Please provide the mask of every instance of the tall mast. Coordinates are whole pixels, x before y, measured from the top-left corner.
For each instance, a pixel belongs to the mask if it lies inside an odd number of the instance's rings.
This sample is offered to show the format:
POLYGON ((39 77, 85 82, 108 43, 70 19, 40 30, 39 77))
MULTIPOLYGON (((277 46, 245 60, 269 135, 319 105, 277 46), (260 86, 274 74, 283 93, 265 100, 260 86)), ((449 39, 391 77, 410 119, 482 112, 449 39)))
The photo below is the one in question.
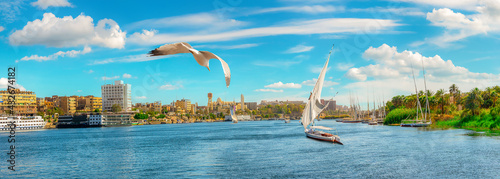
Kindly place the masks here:
POLYGON ((418 120, 419 110, 420 109, 421 111, 421 106, 420 104, 418 92, 415 78, 413 67, 413 63, 411 63, 412 74, 413 76, 414 83, 416 94, 417 100, 416 98, 417 104, 417 111, 416 120, 418 120))
POLYGON ((422 67, 423 71, 424 83, 425 90, 426 100, 426 111, 424 119, 424 122, 428 122, 426 121, 428 116, 427 117, 427 113, 429 113, 429 118, 430 116, 430 111, 429 107, 428 92, 426 86, 426 82, 425 71, 423 59, 422 57, 422 67))

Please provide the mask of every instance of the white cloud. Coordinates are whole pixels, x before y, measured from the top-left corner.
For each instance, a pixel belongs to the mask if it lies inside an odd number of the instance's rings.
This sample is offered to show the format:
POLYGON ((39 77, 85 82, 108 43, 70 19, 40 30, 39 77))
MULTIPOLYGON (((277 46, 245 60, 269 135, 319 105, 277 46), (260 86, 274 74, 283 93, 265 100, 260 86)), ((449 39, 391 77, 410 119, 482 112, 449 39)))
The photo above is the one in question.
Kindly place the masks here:
POLYGON ((307 46, 299 44, 300 45, 295 46, 291 48, 284 52, 287 53, 299 53, 311 51, 314 47, 315 46, 307 46))
POLYGON ((350 69, 350 68, 354 66, 354 64, 350 63, 337 63, 336 68, 342 71, 346 71, 350 69))
POLYGON ((363 8, 365 9, 357 8, 349 9, 350 12, 362 12, 381 13, 389 13, 397 15, 410 16, 425 16, 425 13, 420 10, 421 9, 415 8, 393 8, 375 7, 372 7, 368 8, 363 8))
POLYGON ((242 49, 254 47, 258 46, 260 44, 250 43, 252 44, 248 44, 230 45, 199 45, 192 47, 195 48, 202 48, 219 49, 224 49, 228 50, 233 49, 242 49))
POLYGON ((283 92, 282 88, 281 90, 269 89, 257 89, 254 91, 259 92, 283 92))
POLYGON ((301 84, 289 83, 282 83, 280 80, 279 82, 264 86, 266 87, 264 88, 300 88, 302 87, 301 84))
POLYGON ((156 33, 148 36, 144 33, 134 33, 127 39, 131 42, 144 45, 155 45, 167 43, 172 43, 181 41, 190 42, 207 42, 228 41, 246 38, 270 36, 281 35, 299 35, 322 34, 345 33, 379 33, 396 26, 400 26, 400 24, 393 20, 369 19, 345 18, 332 18, 328 19, 304 20, 290 23, 280 24, 274 26, 253 28, 237 30, 233 30, 215 33, 180 33, 170 34, 166 33, 162 34, 156 33))
POLYGON ((132 75, 125 73, 123 74, 123 78, 132 78, 132 75))
POLYGON ((454 8, 468 10, 474 10, 476 6, 479 2, 479 0, 447 0, 449 1, 444 0, 440 1, 442 0, 394 0, 392 1, 408 2, 420 4, 429 5, 433 7, 441 7, 454 8))
POLYGON ((60 51, 48 56, 40 56, 36 55, 26 56, 20 59, 20 61, 29 61, 31 60, 40 62, 45 61, 54 60, 59 58, 60 57, 69 57, 73 58, 79 55, 82 55, 91 52, 91 48, 86 46, 83 50, 77 50, 79 51, 74 50, 63 52, 64 51, 60 51))
POLYGON ((91 68, 90 70, 86 71, 83 72, 88 73, 90 74, 94 72, 91 68))
POLYGON ((160 90, 176 90, 184 87, 182 86, 184 85, 177 83, 179 84, 172 85, 174 84, 168 83, 159 87, 160 90))
POLYGON ((2 26, 0 26, 0 32, 1 32, 6 29, 2 26))
MULTIPOLYGON (((8 78, 0 78, 0 89, 2 89, 6 90, 8 87, 10 83, 8 82, 8 78)), ((13 86, 17 89, 20 89, 22 91, 26 91, 26 89, 22 86, 17 83, 13 83, 16 84, 13 86)))
POLYGON ((82 92, 82 90, 77 90, 78 93, 82 92))
MULTIPOLYGON (((319 73, 317 74, 321 73, 322 69, 323 71, 323 66, 314 66, 310 67, 311 72, 314 73, 319 73)), ((332 67, 327 67, 327 70, 325 71, 329 71, 331 68, 332 67)))
POLYGON ((341 12, 345 10, 345 7, 341 6, 321 5, 314 5, 310 6, 290 6, 282 7, 266 8, 257 10, 250 13, 250 15, 257 14, 269 13, 280 12, 291 12, 300 13, 315 14, 326 13, 337 12, 341 12))
POLYGON ((233 19, 228 19, 221 16, 216 13, 208 13, 204 12, 202 13, 190 14, 170 17, 150 19, 139 21, 127 26, 127 29, 157 29, 166 28, 170 29, 174 28, 178 28, 183 31, 190 30, 201 30, 205 32, 217 31, 230 29, 243 26, 248 23, 240 21, 233 19))
POLYGON ((53 47, 70 47, 82 45, 96 45, 111 48, 124 48, 125 42, 126 32, 122 32, 120 28, 116 22, 110 19, 103 19, 98 21, 97 26, 94 26, 93 19, 89 16, 81 14, 75 18, 67 16, 60 18, 51 13, 45 13, 42 19, 37 19, 26 24, 22 30, 17 30, 9 36, 9 42, 13 45, 43 45, 53 47))
POLYGON ((90 65, 99 65, 111 63, 125 63, 142 62, 155 60, 169 58, 176 56, 178 55, 160 56, 154 56, 150 57, 146 54, 140 54, 138 55, 131 55, 123 57, 112 58, 101 60, 96 60, 89 64, 90 65))
POLYGON ((104 81, 107 80, 112 80, 120 78, 120 76, 117 76, 109 77, 104 76, 100 78, 104 81))
MULTIPOLYGON (((317 80, 316 78, 312 78, 314 79, 304 81, 303 80, 302 85, 311 86, 315 86, 317 80)), ((339 83, 331 81, 325 80, 324 79, 323 86, 323 87, 327 87, 332 86, 340 84, 339 83)))
POLYGON ((73 5, 66 0, 39 0, 35 2, 30 3, 32 4, 30 5, 37 7, 41 9, 47 9, 47 8, 52 6, 53 7, 72 7, 73 5))
MULTIPOLYGON (((496 74, 470 72, 467 68, 459 66, 455 66, 451 60, 443 60, 440 56, 436 55, 432 57, 427 57, 423 56, 417 52, 406 51, 398 52, 396 47, 391 47, 385 44, 377 48, 371 47, 364 52, 363 57, 369 60, 373 60, 375 64, 357 68, 352 68, 344 75, 355 80, 362 81, 362 83, 355 83, 350 85, 346 85, 345 88, 351 87, 355 84, 359 84, 359 88, 364 85, 364 88, 372 86, 391 91, 391 87, 395 90, 411 92, 413 88, 412 65, 417 79, 417 84, 421 85, 423 80, 422 71, 422 62, 425 68, 427 88, 436 90, 440 88, 447 88, 452 84, 456 84, 468 90, 474 87, 478 87, 482 88, 500 83, 500 75, 496 74), (387 86, 382 88, 380 85, 387 86), (374 79, 369 80, 370 77, 374 79)), ((423 90, 423 85, 418 88, 423 90)))
POLYGON ((489 33, 496 33, 500 32, 500 1, 485 0, 480 2, 478 6, 474 6, 476 13, 474 14, 466 15, 459 12, 455 12, 449 8, 435 9, 431 12, 427 13, 427 18, 431 23, 432 25, 445 28, 444 32, 441 36, 425 39, 425 42, 415 42, 411 45, 422 45, 427 43, 431 43, 442 47, 446 47, 450 45, 450 43, 464 39, 471 36, 480 35, 485 35, 489 33))
POLYGON ((139 99, 147 99, 147 97, 145 96, 137 96, 134 98, 139 99))

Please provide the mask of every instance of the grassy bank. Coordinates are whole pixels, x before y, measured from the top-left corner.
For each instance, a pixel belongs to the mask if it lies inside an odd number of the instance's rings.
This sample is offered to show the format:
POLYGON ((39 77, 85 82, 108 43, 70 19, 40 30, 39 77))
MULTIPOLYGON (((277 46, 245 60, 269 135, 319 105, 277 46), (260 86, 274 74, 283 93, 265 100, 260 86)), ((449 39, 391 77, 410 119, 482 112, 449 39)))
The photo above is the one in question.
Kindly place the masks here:
POLYGON ((397 108, 399 109, 395 109, 389 112, 384 120, 384 125, 399 124, 400 124, 402 120, 411 119, 413 119, 414 118, 416 114, 416 110, 412 109, 402 108, 397 108))
POLYGON ((343 115, 329 115, 322 117, 319 118, 326 119, 331 119, 346 118, 350 116, 346 114, 341 114, 343 115))
POLYGON ((496 131, 500 131, 500 119, 499 108, 496 107, 490 110, 486 109, 481 111, 480 115, 473 115, 469 113, 465 112, 462 116, 455 116, 451 119, 447 120, 440 120, 436 121, 434 125, 435 127, 448 128, 452 127, 457 128, 470 129, 478 131, 489 131, 487 130, 496 131))

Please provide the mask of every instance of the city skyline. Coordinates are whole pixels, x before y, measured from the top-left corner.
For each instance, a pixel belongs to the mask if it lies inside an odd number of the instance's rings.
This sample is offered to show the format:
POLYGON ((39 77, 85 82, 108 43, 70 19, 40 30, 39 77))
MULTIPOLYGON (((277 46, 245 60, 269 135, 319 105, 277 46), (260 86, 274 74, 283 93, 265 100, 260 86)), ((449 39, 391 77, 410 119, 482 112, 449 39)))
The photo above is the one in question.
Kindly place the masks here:
POLYGON ((306 100, 333 43, 335 47, 326 77, 322 99, 334 99, 341 105, 349 105, 349 93, 357 94, 362 99, 379 100, 397 95, 407 95, 414 92, 410 66, 414 66, 419 90, 424 89, 421 60, 425 61, 428 89, 434 91, 455 84, 462 90, 468 91, 473 87, 485 88, 500 83, 496 47, 500 41, 496 39, 500 30, 495 11, 499 9, 498 3, 491 1, 430 2, 426 1, 382 1, 361 3, 332 1, 323 1, 300 2, 291 0, 267 1, 198 1, 196 7, 179 2, 145 1, 140 4, 116 4, 112 2, 64 0, 54 4, 49 1, 6 1, 0 10, 4 17, 0 19, 0 58, 5 72, 0 74, 0 91, 6 88, 6 68, 13 64, 17 69, 17 83, 26 90, 35 92, 37 96, 84 96, 88 95, 101 96, 100 86, 119 80, 132 85, 132 104, 159 101, 165 104, 184 98, 200 104, 206 103, 206 93, 213 93, 214 98, 220 97, 224 101, 233 101, 245 93, 245 101, 258 102, 262 100, 306 100), (185 41, 199 50, 209 50, 217 54, 229 64, 232 74, 231 85, 227 89, 222 78, 222 67, 212 60, 211 72, 195 63, 190 54, 177 55, 168 57, 145 57, 148 51, 164 44, 185 41))

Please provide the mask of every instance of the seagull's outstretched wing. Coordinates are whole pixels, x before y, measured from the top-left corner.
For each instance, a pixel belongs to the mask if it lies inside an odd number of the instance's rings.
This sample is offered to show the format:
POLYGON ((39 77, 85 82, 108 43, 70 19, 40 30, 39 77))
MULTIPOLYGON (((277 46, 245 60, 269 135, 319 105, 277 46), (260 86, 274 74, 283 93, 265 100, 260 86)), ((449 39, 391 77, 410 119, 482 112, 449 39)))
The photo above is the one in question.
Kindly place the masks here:
POLYGON ((170 55, 182 53, 190 53, 189 49, 193 49, 192 48, 188 43, 184 42, 178 42, 180 43, 167 44, 150 51, 149 53, 151 57, 152 56, 169 55, 170 55))
POLYGON ((209 65, 209 60, 212 59, 217 59, 221 62, 223 70, 225 75, 226 85, 228 87, 230 83, 230 76, 231 78, 230 70, 227 63, 219 57, 216 55, 210 52, 206 51, 199 51, 191 47, 189 43, 183 42, 178 42, 180 43, 167 44, 153 50, 149 52, 149 56, 153 56, 170 55, 182 53, 191 53, 199 65, 203 66, 210 70, 209 65))
POLYGON ((211 59, 216 59, 220 61, 222 66, 225 77, 226 83, 227 88, 230 84, 230 82, 231 74, 230 69, 227 63, 222 59, 216 55, 210 52, 206 51, 200 51, 200 53, 204 56, 207 61, 207 67, 208 65, 208 61, 211 59))

